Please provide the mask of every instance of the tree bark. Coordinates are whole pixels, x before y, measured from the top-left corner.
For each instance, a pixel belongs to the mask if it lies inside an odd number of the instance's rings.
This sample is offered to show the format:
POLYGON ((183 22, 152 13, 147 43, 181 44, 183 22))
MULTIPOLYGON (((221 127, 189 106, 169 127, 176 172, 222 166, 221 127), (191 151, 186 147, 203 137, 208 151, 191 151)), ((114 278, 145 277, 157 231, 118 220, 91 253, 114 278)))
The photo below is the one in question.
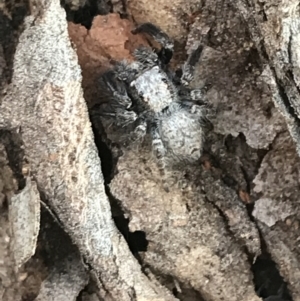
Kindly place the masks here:
MULTIPOLYGON (((198 0, 188 1, 179 0, 127 1, 127 11, 138 24, 148 20, 158 25, 175 40, 176 51, 172 66, 178 68, 197 41, 203 43, 204 51, 196 67, 192 88, 209 87, 205 97, 217 113, 210 117, 214 129, 207 133, 203 157, 199 163, 181 169, 189 181, 189 187, 183 191, 175 187, 169 193, 165 192, 147 139, 140 148, 120 146, 117 153, 112 146, 113 178, 105 183, 99 155, 103 154, 104 142, 97 151, 88 111, 100 93, 94 81, 113 59, 131 58, 132 50, 139 44, 148 44, 144 37, 135 37, 130 33, 131 23, 115 14, 95 17, 90 29, 66 21, 66 14, 59 1, 30 1, 30 11, 24 21, 11 66, 2 41, 0 51, 0 77, 10 78, 3 70, 13 69, 11 82, 2 84, 3 94, 0 105, 0 223, 2 229, 0 255, 8 260, 2 264, 5 271, 0 289, 3 300, 85 300, 244 300, 248 301, 279 297, 281 292, 269 285, 267 275, 260 281, 253 263, 270 255, 287 286, 284 293, 288 291, 294 301, 300 300, 299 213, 299 101, 300 33, 299 2, 271 0, 268 4, 253 0, 198 0), (147 251, 133 250, 128 237, 143 231, 148 244, 147 251), (124 214, 129 221, 127 236, 123 237, 115 225, 113 217, 124 214), (33 278, 34 270, 40 277, 33 278), (30 284, 30 276, 35 285, 30 284), (119 213, 113 211, 116 206, 119 213)), ((105 134, 94 124, 97 134, 110 148, 117 136, 107 128, 105 134)), ((92 3, 84 1, 65 1, 74 11, 92 3)), ((102 166, 109 164, 101 156, 102 166)))

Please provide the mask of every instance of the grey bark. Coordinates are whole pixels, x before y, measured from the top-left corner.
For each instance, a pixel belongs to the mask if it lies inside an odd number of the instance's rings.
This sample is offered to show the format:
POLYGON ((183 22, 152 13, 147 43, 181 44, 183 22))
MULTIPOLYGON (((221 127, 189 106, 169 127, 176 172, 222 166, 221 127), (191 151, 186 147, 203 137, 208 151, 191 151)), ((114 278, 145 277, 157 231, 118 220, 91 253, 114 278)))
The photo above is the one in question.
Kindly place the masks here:
MULTIPOLYGON (((32 255, 36 240, 38 213, 29 209, 41 199, 75 245, 69 252, 69 256, 58 259, 42 284, 37 300, 75 300, 91 275, 97 284, 97 294, 83 295, 83 300, 176 300, 170 290, 175 289, 183 295, 186 291, 204 300, 260 300, 255 291, 250 260, 260 256, 262 239, 287 284, 294 301, 300 300, 299 213, 299 70, 300 64, 299 3, 294 1, 262 3, 258 1, 228 0, 188 1, 128 1, 129 11, 137 22, 152 21, 168 32, 177 42, 182 51, 186 40, 185 52, 189 52, 195 41, 201 40, 206 46, 197 67, 193 87, 211 84, 206 97, 218 112, 212 119, 214 130, 207 134, 204 160, 199 165, 187 166, 185 171, 190 181, 188 189, 184 191, 175 188, 168 194, 162 188, 160 178, 147 141, 139 148, 123 148, 116 167, 118 171, 110 185, 111 194, 118 200, 129 219, 129 231, 144 231, 149 242, 147 252, 140 253, 140 263, 133 257, 124 239, 117 230, 112 219, 111 209, 104 187, 104 182, 81 85, 81 71, 67 32, 66 16, 58 1, 39 1, 31 2, 31 15, 25 19, 25 29, 20 37, 15 55, 12 81, 0 106, 0 129, 13 133, 21 139, 24 156, 22 164, 26 161, 29 167, 24 174, 38 190, 40 196, 35 192, 25 217, 33 222, 24 227, 31 240, 25 255, 14 252, 16 262, 20 265, 32 255), (253 215, 249 216, 245 203, 254 203, 253 215)), ((24 224, 19 214, 17 203, 31 187, 25 186, 24 190, 11 199, 11 221, 16 234, 24 224)), ((84 1, 67 1, 81 7, 84 1)), ((5 191, 2 176, 0 183, 1 193, 5 191)), ((22 243, 19 234, 15 242, 22 243)))
POLYGON ((260 217, 259 228, 267 244, 268 249, 276 262, 282 275, 288 284, 294 300, 300 300, 300 290, 299 281, 300 277, 299 246, 298 240, 299 232, 298 220, 299 216, 299 190, 298 186, 299 180, 298 174, 299 168, 299 105, 300 101, 299 86, 299 68, 300 64, 299 49, 300 38, 299 3, 295 1, 282 2, 276 1, 268 4, 257 1, 237 1, 235 5, 247 23, 249 31, 256 46, 263 66, 263 77, 269 87, 274 103, 284 117, 294 144, 289 138, 287 134, 278 137, 274 142, 274 149, 265 157, 255 180, 255 189, 261 193, 261 198, 269 198, 274 206, 278 207, 276 211, 285 214, 286 223, 282 222, 283 218, 277 214, 273 214, 278 222, 272 227, 266 225, 265 218, 260 217))
MULTIPOLYGON (((1 124, 11 131, 18 129, 24 145, 25 157, 30 164, 30 173, 39 190, 45 197, 50 207, 55 213, 84 258, 101 282, 100 295, 107 300, 130 300, 134 297, 138 300, 173 300, 170 294, 158 284, 149 281, 141 271, 139 264, 130 252, 123 237, 119 234, 112 220, 109 202, 105 193, 100 164, 93 138, 85 102, 82 96, 80 69, 78 65, 76 55, 70 44, 67 31, 66 15, 58 0, 38 2, 40 8, 36 16, 31 16, 25 19, 26 28, 20 37, 14 60, 14 70, 10 92, 3 100, 1 106, 1 124), (7 128, 8 120, 12 127, 7 128)), ((57 293, 51 289, 47 298, 51 301, 57 293)))

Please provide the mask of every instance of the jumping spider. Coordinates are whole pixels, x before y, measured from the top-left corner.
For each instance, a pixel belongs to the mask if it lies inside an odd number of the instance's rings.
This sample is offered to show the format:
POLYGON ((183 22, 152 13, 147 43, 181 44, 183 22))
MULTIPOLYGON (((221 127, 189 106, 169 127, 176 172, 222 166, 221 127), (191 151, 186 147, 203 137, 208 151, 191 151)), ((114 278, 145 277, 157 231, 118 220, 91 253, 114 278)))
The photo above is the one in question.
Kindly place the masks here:
POLYGON ((152 149, 156 159, 159 170, 162 176, 164 187, 167 191, 174 180, 174 173, 170 172, 170 166, 175 162, 193 162, 199 159, 201 154, 204 134, 203 126, 206 120, 207 108, 202 100, 202 94, 200 90, 189 90, 187 86, 193 78, 194 67, 200 57, 203 48, 200 44, 189 56, 183 68, 181 78, 168 68, 168 64, 172 58, 174 45, 172 40, 158 27, 150 23, 144 23, 131 32, 135 34, 140 33, 147 33, 162 46, 161 50, 155 52, 147 47, 139 47, 134 52, 135 61, 131 63, 125 61, 117 62, 113 69, 106 71, 99 79, 99 90, 106 101, 94 108, 102 117, 111 119, 116 126, 122 128, 130 126, 134 130, 130 132, 128 141, 139 141, 148 133, 152 139, 152 149))

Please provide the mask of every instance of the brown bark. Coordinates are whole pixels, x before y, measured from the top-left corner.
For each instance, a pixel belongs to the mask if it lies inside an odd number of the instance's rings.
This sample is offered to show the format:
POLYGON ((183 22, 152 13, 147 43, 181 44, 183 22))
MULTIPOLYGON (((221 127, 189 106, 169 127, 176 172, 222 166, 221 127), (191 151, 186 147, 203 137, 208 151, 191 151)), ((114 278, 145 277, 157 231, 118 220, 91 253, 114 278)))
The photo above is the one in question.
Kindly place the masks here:
MULTIPOLYGON (((198 165, 188 166, 183 171, 189 180, 189 188, 183 191, 175 188, 167 194, 163 189, 156 165, 152 158, 148 140, 139 148, 122 146, 118 154, 112 148, 116 173, 109 184, 109 199, 106 193, 100 162, 87 109, 97 98, 99 91, 93 81, 109 64, 111 59, 131 58, 132 50, 140 43, 146 44, 146 39, 129 34, 133 23, 114 14, 95 17, 91 30, 66 21, 66 15, 58 0, 50 1, 31 1, 29 16, 25 18, 14 56, 12 81, 1 84, 5 94, 0 104, 0 223, 2 228, 0 249, 4 274, 0 287, 0 296, 6 300, 34 300, 144 300, 260 300, 255 290, 267 284, 268 279, 258 282, 253 275, 252 262, 270 253, 294 301, 300 300, 299 215, 299 72, 300 62, 299 7, 297 1, 273 1, 267 4, 257 1, 206 0, 179 1, 159 0, 147 1, 131 0, 127 2, 129 15, 138 23, 147 20, 159 25, 175 40, 176 54, 172 66, 179 66, 195 42, 201 40, 205 47, 192 84, 196 88, 210 84, 206 97, 217 112, 211 119, 214 129, 207 134, 203 158, 198 165), (143 230, 148 242, 147 251, 135 251, 136 259, 114 224, 114 205, 129 218, 129 234, 143 230), (6 201, 9 206, 9 216, 4 205, 6 201), (12 226, 8 231, 8 218, 12 226)), ((4 41, 0 43, 0 78, 9 79, 12 67, 4 41)), ((73 10, 83 7, 87 1, 67 1, 73 10)), ((107 132, 104 141, 113 141, 116 134, 107 132)))

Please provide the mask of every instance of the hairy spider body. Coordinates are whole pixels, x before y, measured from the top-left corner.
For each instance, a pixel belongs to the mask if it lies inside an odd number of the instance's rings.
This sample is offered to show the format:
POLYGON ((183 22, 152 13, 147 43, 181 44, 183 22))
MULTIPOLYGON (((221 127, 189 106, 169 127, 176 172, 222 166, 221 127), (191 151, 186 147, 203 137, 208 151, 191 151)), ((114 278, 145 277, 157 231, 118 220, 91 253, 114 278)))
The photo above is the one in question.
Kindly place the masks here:
POLYGON ((173 98, 176 94, 172 92, 169 88, 167 75, 163 72, 162 72, 158 66, 155 66, 141 74, 131 83, 131 86, 135 88, 141 97, 143 102, 150 108, 148 109, 152 111, 156 114, 159 114, 173 102, 173 98))
POLYGON ((100 105, 100 115, 106 118, 110 118, 117 126, 126 127, 132 124, 134 129, 130 134, 130 141, 139 141, 148 133, 152 140, 152 149, 157 161, 158 166, 163 178, 164 186, 167 190, 170 183, 174 181, 170 167, 175 162, 195 161, 200 158, 203 142, 203 123, 206 113, 205 105, 198 105, 194 101, 201 101, 202 94, 200 90, 189 91, 185 86, 192 80, 194 65, 199 59, 202 49, 201 45, 190 55, 183 69, 181 80, 177 81, 181 85, 176 84, 175 75, 167 66, 172 56, 173 48, 173 43, 166 34, 153 24, 145 23, 136 28, 133 33, 143 32, 149 34, 162 45, 162 49, 157 53, 146 47, 140 47, 134 51, 135 62, 129 63, 125 61, 117 63, 114 68, 103 74, 99 80, 100 89, 107 103, 100 105))

